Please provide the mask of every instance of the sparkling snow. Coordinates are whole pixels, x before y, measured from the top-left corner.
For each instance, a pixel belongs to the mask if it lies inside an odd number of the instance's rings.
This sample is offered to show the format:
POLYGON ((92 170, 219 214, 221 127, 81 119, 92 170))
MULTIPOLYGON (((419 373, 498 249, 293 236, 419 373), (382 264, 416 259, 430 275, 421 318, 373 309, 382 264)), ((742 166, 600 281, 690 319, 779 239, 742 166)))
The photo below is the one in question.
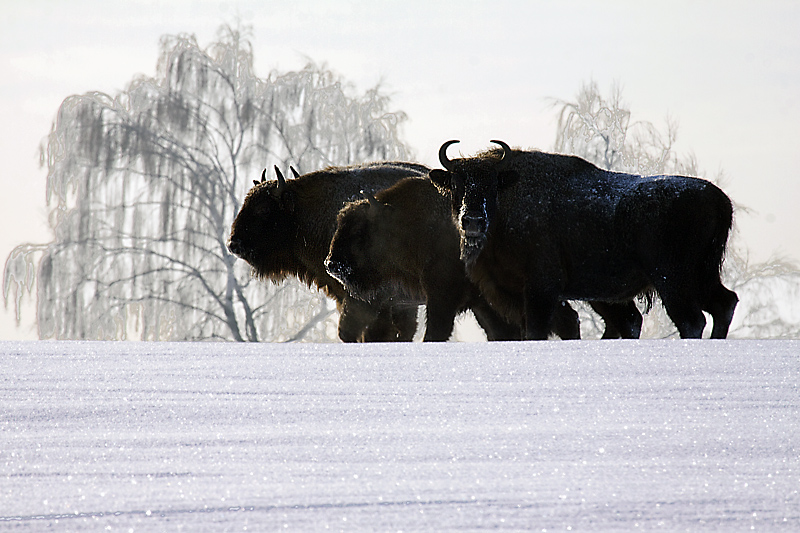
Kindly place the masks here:
POLYGON ((325 530, 430 531, 494 529, 547 531, 650 530, 676 531, 800 530, 800 341, 689 341, 667 340, 353 345, 303 344, 0 342, 0 530, 227 531, 321 531, 325 530))

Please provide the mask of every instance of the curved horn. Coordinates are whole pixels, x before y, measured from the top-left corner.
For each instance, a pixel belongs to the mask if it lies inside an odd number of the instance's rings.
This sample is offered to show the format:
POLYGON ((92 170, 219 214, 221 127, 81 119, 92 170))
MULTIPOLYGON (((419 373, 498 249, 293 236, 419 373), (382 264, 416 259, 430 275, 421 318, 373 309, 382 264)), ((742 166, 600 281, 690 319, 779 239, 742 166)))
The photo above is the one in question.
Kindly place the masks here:
POLYGON ((443 167, 448 171, 452 171, 452 162, 448 158, 446 152, 448 147, 453 144, 461 142, 457 140, 451 140, 446 142, 440 147, 439 154, 439 160, 443 167))
POLYGON ((277 165, 275 165, 274 168, 276 172, 278 184, 278 189, 282 189, 286 184, 284 177, 279 169, 277 165))
POLYGON ((264 183, 266 180, 266 168, 262 171, 261 180, 262 181, 253 180, 253 182, 256 186, 257 185, 260 183, 264 183))
POLYGON ((299 177, 300 177, 300 175, 296 169, 292 166, 290 166, 290 170, 292 173, 295 179, 299 177))
POLYGON ((509 165, 511 161, 511 156, 512 150, 505 142, 498 140, 489 141, 502 147, 503 151, 503 155, 500 160, 500 163, 498 167, 498 171, 505 169, 509 165))

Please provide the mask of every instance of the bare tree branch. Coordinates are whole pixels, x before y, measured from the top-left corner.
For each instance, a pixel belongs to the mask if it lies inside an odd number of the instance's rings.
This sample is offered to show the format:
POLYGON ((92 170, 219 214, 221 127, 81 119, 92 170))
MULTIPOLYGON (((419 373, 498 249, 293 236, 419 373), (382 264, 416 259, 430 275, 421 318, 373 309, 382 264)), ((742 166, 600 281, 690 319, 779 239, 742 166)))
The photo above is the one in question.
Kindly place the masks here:
POLYGON ((229 254, 226 245, 230 225, 250 184, 249 176, 258 176, 263 168, 276 163, 310 169, 370 160, 407 158, 407 148, 398 140, 397 125, 406 115, 387 111, 389 99, 374 89, 355 96, 349 85, 324 67, 310 64, 298 72, 271 72, 265 80, 253 75, 252 47, 241 30, 223 26, 216 41, 204 50, 188 34, 163 37, 156 77, 137 77, 116 97, 94 92, 64 99, 40 158, 48 167, 47 196, 54 241, 45 245, 18 245, 6 262, 4 285, 5 302, 13 295, 18 316, 23 294, 37 286, 37 320, 42 338, 111 338, 123 331, 129 306, 143 309, 142 338, 160 338, 169 329, 172 339, 278 340, 299 337, 315 340, 332 340, 328 336, 334 313, 321 294, 294 280, 278 285, 251 282, 246 266, 229 254))

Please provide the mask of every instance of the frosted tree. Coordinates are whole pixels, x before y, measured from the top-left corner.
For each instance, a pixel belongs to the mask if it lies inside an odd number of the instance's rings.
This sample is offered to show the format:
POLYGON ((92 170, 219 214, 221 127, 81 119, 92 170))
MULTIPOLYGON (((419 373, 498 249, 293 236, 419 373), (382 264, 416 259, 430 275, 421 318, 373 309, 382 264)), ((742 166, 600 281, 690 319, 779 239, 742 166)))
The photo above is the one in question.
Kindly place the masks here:
POLYGON ((311 63, 299 72, 271 73, 264 79, 254 75, 251 45, 240 30, 224 26, 211 46, 202 50, 192 35, 164 36, 155 77, 137 77, 118 96, 90 93, 65 99, 41 155, 47 167, 47 200, 55 241, 44 245, 22 244, 9 255, 3 276, 6 301, 13 295, 19 318, 21 295, 37 286, 37 320, 40 338, 81 339, 142 339, 319 340, 336 338, 335 308, 322 294, 291 280, 279 286, 253 281, 246 264, 235 260, 226 247, 230 226, 245 194, 264 168, 293 166, 302 173, 327 166, 386 159, 407 159, 406 147, 398 139, 398 125, 406 118, 402 113, 386 111, 389 100, 377 87, 360 94, 326 68, 311 63))
MULTIPOLYGON (((595 82, 590 82, 581 88, 574 103, 555 99, 554 104, 558 111, 557 134, 554 148, 556 152, 578 155, 604 169, 645 175, 676 174, 697 176, 701 174, 695 156, 679 156, 673 147, 677 137, 677 127, 674 121, 667 119, 663 131, 648 121, 632 121, 630 111, 622 98, 622 92, 617 85, 613 86, 609 98, 603 98, 595 82)), ((725 285, 736 292, 740 299, 730 331, 730 337, 770 338, 775 337, 800 338, 800 270, 789 262, 778 260, 765 264, 750 264, 746 250, 733 231, 723 273, 725 285)), ((641 337, 677 337, 677 330, 656 298, 653 309, 645 316, 641 337)), ((601 336, 604 326, 598 317, 583 305, 580 311, 583 334, 588 337, 601 336)), ((641 301, 638 306, 644 311, 648 310, 649 302, 641 301)), ((723 177, 720 173, 714 181, 719 182, 723 177)), ((745 209, 737 205, 739 212, 745 209)))
POLYGON ((762 263, 751 262, 746 251, 739 240, 734 239, 734 245, 728 254, 725 271, 728 279, 728 287, 736 292, 740 299, 732 325, 731 337, 748 338, 800 338, 800 269, 792 262, 778 258, 762 263))
POLYGON ((669 174, 697 175, 697 164, 694 156, 681 157, 673 150, 677 135, 677 125, 672 119, 667 119, 664 132, 648 121, 631 121, 631 114, 622 98, 622 92, 618 85, 612 86, 610 99, 603 98, 595 82, 590 82, 580 89, 575 102, 555 101, 554 105, 559 107, 555 148, 556 152, 578 155, 605 169, 646 175, 669 174))

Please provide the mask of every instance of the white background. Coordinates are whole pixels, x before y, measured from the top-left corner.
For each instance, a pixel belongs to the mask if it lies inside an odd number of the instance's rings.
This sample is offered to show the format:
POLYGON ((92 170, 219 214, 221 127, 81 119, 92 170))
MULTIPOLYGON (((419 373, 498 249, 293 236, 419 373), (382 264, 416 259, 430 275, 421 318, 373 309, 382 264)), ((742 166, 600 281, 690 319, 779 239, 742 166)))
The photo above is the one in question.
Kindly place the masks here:
MULTIPOLYGON (((17 243, 51 241, 45 210, 45 171, 38 167, 38 146, 49 131, 59 105, 70 94, 94 91, 116 94, 137 74, 154 75, 161 35, 193 32, 203 47, 212 42, 221 23, 250 25, 257 73, 265 77, 271 69, 300 69, 308 59, 327 64, 363 91, 379 82, 393 98, 392 108, 408 113, 404 136, 422 163, 438 167, 436 152, 443 141, 458 137, 464 155, 482 149, 495 137, 523 147, 551 149, 555 136, 555 117, 549 98, 572 99, 582 84, 594 78, 606 96, 614 82, 619 82, 635 118, 661 124, 668 114, 679 121, 679 153, 695 153, 708 178, 725 171, 724 188, 738 204, 751 208, 737 212, 737 227, 754 260, 765 260, 777 253, 799 260, 800 138, 800 3, 791 1, 547 2, 475 1, 322 2, 304 1, 246 2, 196 1, 4 0, 0 8, 0 182, 4 194, 0 195, 0 257, 5 258, 17 243)), ((36 338, 32 308, 28 308, 21 328, 15 328, 13 310, 0 311, 0 338, 36 338)))

